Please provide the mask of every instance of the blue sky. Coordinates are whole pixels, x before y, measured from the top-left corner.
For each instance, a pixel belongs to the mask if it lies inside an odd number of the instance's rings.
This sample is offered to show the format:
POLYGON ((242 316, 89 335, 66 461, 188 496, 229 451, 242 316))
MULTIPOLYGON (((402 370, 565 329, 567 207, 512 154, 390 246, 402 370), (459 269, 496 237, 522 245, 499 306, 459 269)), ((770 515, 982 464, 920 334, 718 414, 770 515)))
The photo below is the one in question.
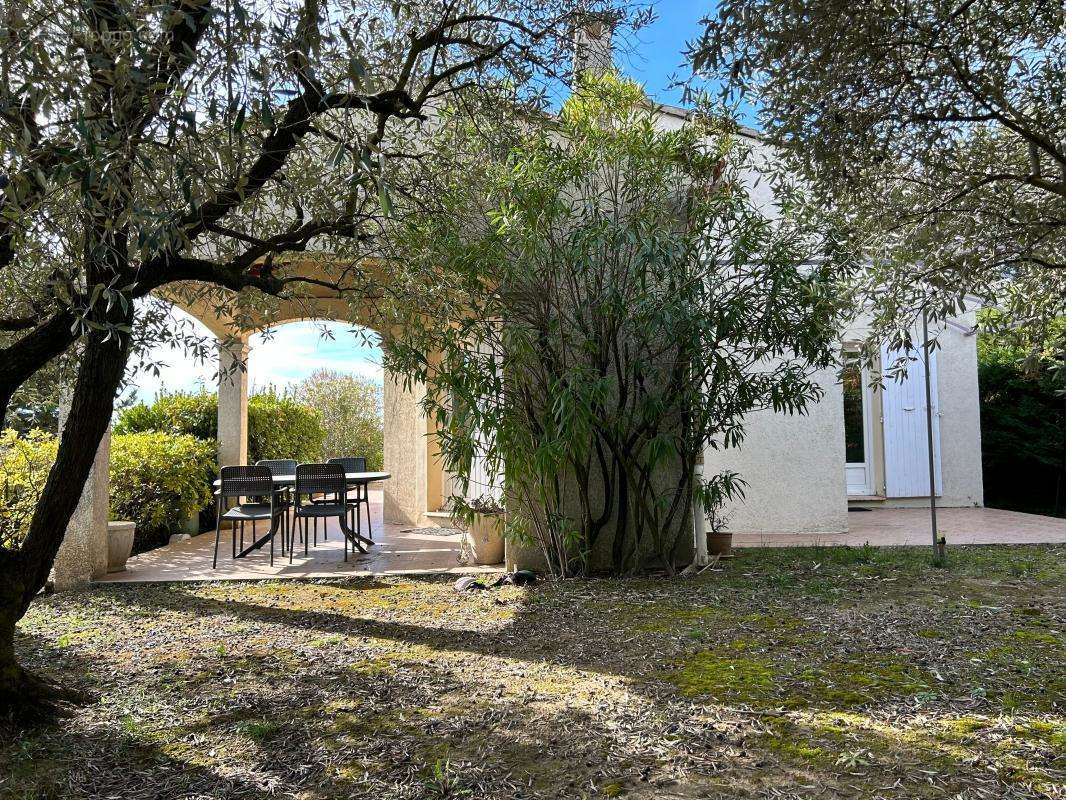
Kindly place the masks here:
MULTIPOLYGON (((280 389, 293 384, 320 368, 356 374, 382 381, 381 356, 378 348, 367 346, 361 336, 351 334, 349 327, 339 323, 293 323, 277 328, 268 338, 261 335, 253 337, 248 367, 250 386, 261 389, 272 384, 280 389), (323 330, 329 331, 334 338, 323 337, 323 330)), ((628 52, 616 52, 616 65, 627 75, 644 84, 651 98, 674 105, 681 104, 681 90, 669 87, 674 79, 685 76, 682 54, 687 41, 698 35, 698 19, 713 7, 713 0, 661 0, 656 4, 657 21, 637 33, 628 52)), ((171 391, 214 388, 215 363, 198 363, 183 353, 164 346, 153 350, 148 359, 159 365, 160 375, 156 376, 147 370, 140 370, 131 383, 141 400, 151 401, 161 388, 171 391)), ((206 336, 209 332, 201 326, 199 331, 206 336)))
POLYGON ((661 0, 654 5, 658 19, 636 34, 631 52, 616 52, 616 63, 623 73, 644 84, 649 95, 660 102, 681 105, 681 90, 669 87, 675 78, 687 78, 683 55, 687 42, 699 34, 699 18, 707 16, 716 3, 709 0, 661 0))

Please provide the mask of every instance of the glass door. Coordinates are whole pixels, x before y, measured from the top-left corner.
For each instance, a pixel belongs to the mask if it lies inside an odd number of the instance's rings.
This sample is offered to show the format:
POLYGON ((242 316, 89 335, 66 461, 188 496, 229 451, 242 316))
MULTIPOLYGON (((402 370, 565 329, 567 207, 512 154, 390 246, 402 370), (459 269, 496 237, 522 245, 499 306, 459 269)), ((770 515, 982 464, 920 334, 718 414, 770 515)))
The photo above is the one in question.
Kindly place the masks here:
POLYGON ((873 494, 870 431, 870 390, 866 376, 855 353, 844 353, 845 363, 842 375, 844 406, 845 452, 845 472, 848 495, 867 496, 873 494))

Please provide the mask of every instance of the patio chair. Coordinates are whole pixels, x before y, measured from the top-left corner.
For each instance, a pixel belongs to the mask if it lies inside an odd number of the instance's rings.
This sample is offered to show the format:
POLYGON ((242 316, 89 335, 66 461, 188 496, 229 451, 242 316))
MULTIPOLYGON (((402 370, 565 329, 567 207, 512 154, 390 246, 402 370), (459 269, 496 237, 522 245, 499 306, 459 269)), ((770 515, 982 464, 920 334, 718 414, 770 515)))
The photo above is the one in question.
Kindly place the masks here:
MULTIPOLYGON (((271 566, 274 558, 274 537, 278 530, 280 519, 284 517, 284 505, 278 501, 278 495, 275 491, 270 470, 263 466, 226 466, 221 468, 220 485, 217 495, 216 534, 214 546, 213 569, 217 567, 218 548, 221 534, 221 523, 228 520, 231 524, 231 549, 233 559, 245 556, 252 550, 262 546, 269 538, 271 566), (269 520, 270 530, 264 540, 257 540, 255 534, 255 523, 260 520, 269 520), (244 547, 244 525, 247 521, 252 523, 252 544, 246 551, 244 547), (237 502, 234 506, 224 509, 227 499, 236 498, 237 502), (238 524, 240 529, 241 553, 237 551, 237 535, 238 524), (251 498, 260 498, 259 502, 250 501, 251 498), (262 502, 261 498, 266 498, 268 502, 262 502)), ((283 533, 282 545, 284 554, 285 538, 283 533)))
MULTIPOLYGON (((305 554, 308 553, 308 520, 338 518, 344 537, 344 558, 347 562, 349 542, 361 552, 366 552, 347 524, 348 508, 346 497, 347 488, 344 468, 339 464, 299 464, 296 469, 294 518, 299 527, 302 523, 305 554)), ((290 538, 290 562, 295 538, 290 538)))
MULTIPOLYGON (((362 483, 354 485, 355 497, 346 496, 353 520, 352 526, 356 529, 357 533, 361 534, 361 506, 366 505, 368 538, 373 539, 371 525, 368 492, 368 484, 362 483)), ((328 463, 342 464, 346 473, 366 471, 366 457, 339 457, 329 459, 328 463)))
MULTIPOLYGON (((297 461, 292 459, 260 459, 255 465, 266 467, 274 477, 281 475, 295 475, 297 461)), ((293 486, 285 486, 281 495, 285 513, 284 522, 287 530, 283 534, 283 542, 290 523, 288 513, 293 504, 293 486)))

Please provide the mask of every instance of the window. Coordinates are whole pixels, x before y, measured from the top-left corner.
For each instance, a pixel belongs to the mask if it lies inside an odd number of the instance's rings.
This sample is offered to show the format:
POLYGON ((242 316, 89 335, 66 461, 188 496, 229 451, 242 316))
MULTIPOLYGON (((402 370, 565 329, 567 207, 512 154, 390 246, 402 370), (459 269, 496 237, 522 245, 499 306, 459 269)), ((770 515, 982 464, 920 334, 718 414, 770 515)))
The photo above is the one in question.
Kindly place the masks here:
POLYGON ((844 415, 846 463, 855 464, 866 463, 865 447, 864 402, 863 377, 861 367, 855 356, 847 356, 842 376, 844 403, 844 415))

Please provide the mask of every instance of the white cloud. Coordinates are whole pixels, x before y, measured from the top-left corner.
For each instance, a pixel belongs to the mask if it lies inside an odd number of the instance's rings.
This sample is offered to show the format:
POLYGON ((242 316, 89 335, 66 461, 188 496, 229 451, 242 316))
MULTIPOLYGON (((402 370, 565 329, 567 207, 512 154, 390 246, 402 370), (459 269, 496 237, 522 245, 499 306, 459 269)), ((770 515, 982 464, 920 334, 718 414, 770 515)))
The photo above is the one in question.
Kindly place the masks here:
MULTIPOLYGON (((383 378, 380 349, 344 324, 301 322, 281 326, 266 334, 256 334, 251 338, 248 364, 250 388, 262 389, 272 384, 280 390, 301 380, 317 369, 325 369, 357 375, 381 382, 383 378), (323 329, 330 335, 323 336, 323 329)), ((217 360, 213 357, 202 363, 190 355, 164 344, 153 348, 146 357, 146 364, 158 367, 158 375, 149 367, 141 367, 131 378, 130 383, 140 400, 149 402, 163 389, 170 391, 195 391, 202 387, 212 392, 216 382, 217 360)), ((206 337, 210 335, 207 329, 193 320, 198 332, 206 337)), ((193 319, 181 311, 174 310, 177 317, 193 319)))

